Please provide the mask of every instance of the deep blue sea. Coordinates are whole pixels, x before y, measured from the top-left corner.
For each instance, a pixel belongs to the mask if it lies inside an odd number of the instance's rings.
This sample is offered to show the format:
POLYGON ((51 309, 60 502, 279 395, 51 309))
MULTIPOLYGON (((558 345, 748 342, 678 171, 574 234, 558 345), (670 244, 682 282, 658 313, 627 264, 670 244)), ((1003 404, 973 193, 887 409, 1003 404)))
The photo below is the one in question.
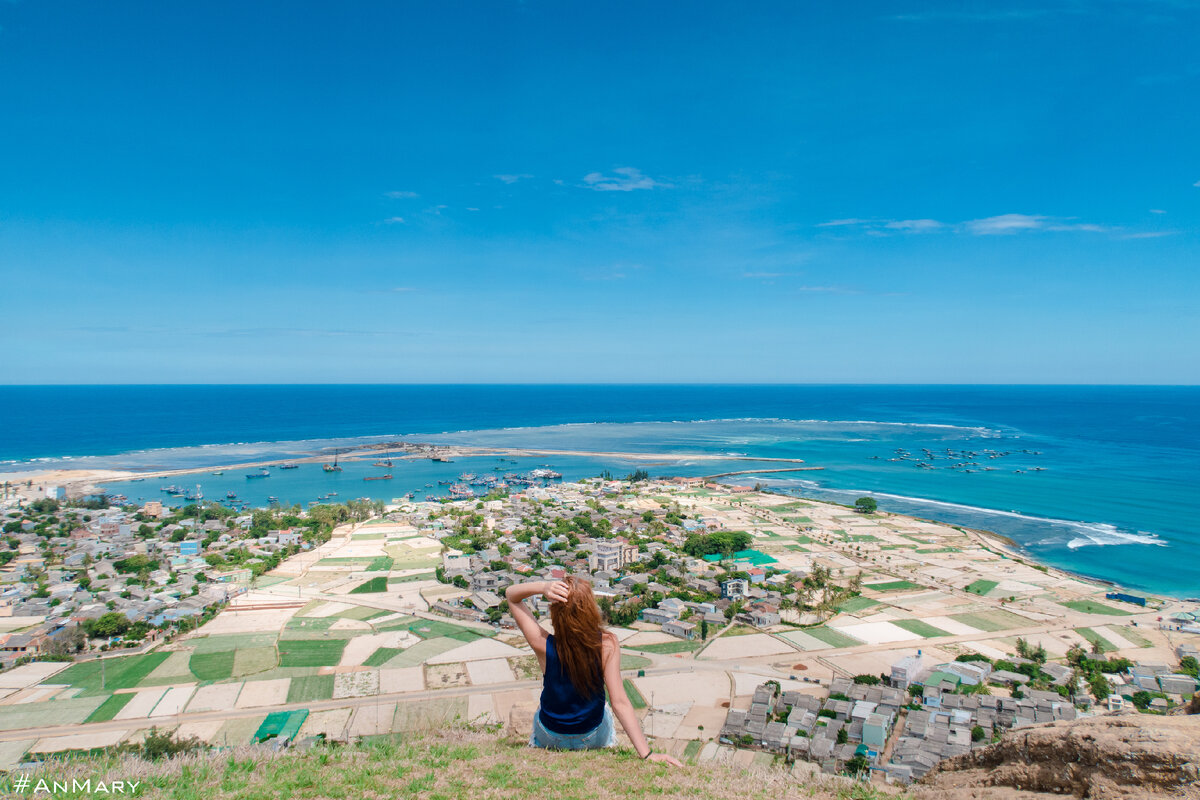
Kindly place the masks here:
MULTIPOLYGON (((677 457, 648 467, 652 474, 705 474, 757 466, 738 459, 748 456, 801 458, 824 471, 738 478, 806 496, 848 502, 870 491, 885 509, 996 531, 1017 541, 1033 558, 1128 587, 1177 596, 1200 597, 1200 387, 718 386, 403 386, 222 386, 0 387, 0 473, 55 467, 148 469, 198 467, 326 452, 337 446, 401 438, 413 441, 626 452, 670 452, 677 457), (727 455, 722 463, 688 461, 689 454, 727 455)), ((439 483, 463 472, 522 471, 548 463, 569 479, 597 474, 605 468, 621 475, 641 465, 619 459, 544 457, 507 462, 473 458, 453 464, 397 461, 392 481, 362 481, 380 470, 361 460, 330 476, 314 464, 253 481, 238 471, 190 476, 210 499, 231 491, 256 504, 273 494, 283 503, 308 502, 337 491, 336 499, 445 493, 439 483)), ((130 497, 162 497, 157 480, 116 485, 130 497)))

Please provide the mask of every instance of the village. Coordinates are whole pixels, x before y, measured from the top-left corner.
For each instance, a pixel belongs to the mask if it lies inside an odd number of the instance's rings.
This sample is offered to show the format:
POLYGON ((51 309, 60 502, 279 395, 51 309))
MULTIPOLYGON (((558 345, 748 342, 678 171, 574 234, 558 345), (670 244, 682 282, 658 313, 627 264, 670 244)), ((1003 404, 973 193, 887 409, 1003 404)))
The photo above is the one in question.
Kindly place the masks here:
POLYGON ((696 478, 652 479, 642 472, 625 479, 598 478, 447 502, 398 502, 235 513, 87 502, 83 506, 53 497, 5 509, 0 574, 0 711, 0 767, 61 752, 128 742, 160 728, 216 747, 261 740, 280 746, 314 740, 362 738, 456 720, 528 730, 541 680, 535 661, 511 622, 503 591, 511 583, 575 575, 587 578, 621 645, 626 690, 655 745, 692 761, 784 762, 789 768, 908 783, 945 758, 985 745, 1009 728, 1097 713, 1174 713, 1194 701, 1200 610, 1176 601, 1130 594, 1028 561, 1008 543, 981 533, 897 515, 801 499, 696 478))

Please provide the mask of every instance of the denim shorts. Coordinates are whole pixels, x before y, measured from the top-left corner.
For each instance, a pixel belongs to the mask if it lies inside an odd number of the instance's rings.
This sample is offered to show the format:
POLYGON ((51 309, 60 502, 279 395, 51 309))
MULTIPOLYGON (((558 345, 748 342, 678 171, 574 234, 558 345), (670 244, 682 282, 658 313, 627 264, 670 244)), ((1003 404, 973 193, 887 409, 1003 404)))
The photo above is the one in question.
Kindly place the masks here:
POLYGON ((530 747, 564 750, 597 749, 616 746, 616 738, 614 720, 608 705, 606 704, 601 722, 592 730, 577 734, 556 733, 545 728, 540 718, 540 709, 535 713, 529 743, 530 747))

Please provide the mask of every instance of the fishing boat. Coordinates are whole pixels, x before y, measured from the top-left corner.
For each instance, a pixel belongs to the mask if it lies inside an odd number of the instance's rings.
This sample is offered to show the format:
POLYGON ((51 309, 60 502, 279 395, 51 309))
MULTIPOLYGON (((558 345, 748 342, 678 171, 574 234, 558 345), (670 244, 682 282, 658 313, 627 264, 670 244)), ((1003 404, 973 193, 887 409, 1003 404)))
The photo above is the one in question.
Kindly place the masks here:
POLYGON ((362 478, 365 481, 391 480, 394 476, 390 473, 380 476, 370 476, 362 478))
POLYGON ((226 499, 232 500, 236 500, 237 496, 236 492, 231 491, 226 493, 226 499))
POLYGON ((392 461, 389 456, 389 458, 376 462, 371 466, 391 469, 393 465, 392 461))
POLYGON ((223 471, 215 471, 211 473, 211 474, 215 476, 221 476, 224 474, 223 471))
POLYGON ((335 450, 334 458, 332 464, 326 463, 321 466, 323 470, 328 473, 344 471, 342 469, 338 464, 338 452, 335 450))
POLYGON ((477 476, 473 473, 464 473, 459 476, 459 480, 465 483, 469 483, 470 481, 475 480, 477 476))
POLYGON ((300 465, 292 463, 285 463, 287 464, 282 464, 277 468, 284 470, 298 469, 300 465))
POLYGON ((453 463, 452 459, 442 456, 432 456, 430 460, 434 462, 447 463, 453 463))
POLYGON ((469 486, 459 483, 450 486, 448 490, 451 496, 456 497, 474 497, 474 492, 469 486))
POLYGON ((448 486, 452 484, 454 482, 450 480, 439 480, 438 485, 444 486, 448 486))
POLYGON ((247 473, 245 477, 249 479, 270 477, 270 473, 268 469, 264 467, 259 473, 247 473))

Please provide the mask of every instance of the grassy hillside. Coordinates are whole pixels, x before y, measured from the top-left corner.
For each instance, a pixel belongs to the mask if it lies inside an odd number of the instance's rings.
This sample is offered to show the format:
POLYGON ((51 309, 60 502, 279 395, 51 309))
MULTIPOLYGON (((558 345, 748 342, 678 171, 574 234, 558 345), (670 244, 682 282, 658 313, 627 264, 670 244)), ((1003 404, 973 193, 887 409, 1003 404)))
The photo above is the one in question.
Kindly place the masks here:
MULTIPOLYGON (((878 800, 895 796, 834 779, 795 778, 778 769, 754 773, 727 766, 687 766, 681 769, 639 760, 630 750, 564 753, 531 749, 516 738, 484 732, 454 729, 400 739, 388 737, 349 746, 321 746, 308 751, 275 753, 249 748, 181 757, 171 761, 149 762, 109 756, 94 756, 46 765, 33 779, 82 780, 141 780, 137 797, 194 800, 308 798, 385 799, 412 797, 430 800, 512 798, 536 800, 608 800, 651 797, 668 800, 782 800, 799 796, 819 800, 878 800)), ((59 793, 55 797, 91 797, 85 794, 59 793)))

